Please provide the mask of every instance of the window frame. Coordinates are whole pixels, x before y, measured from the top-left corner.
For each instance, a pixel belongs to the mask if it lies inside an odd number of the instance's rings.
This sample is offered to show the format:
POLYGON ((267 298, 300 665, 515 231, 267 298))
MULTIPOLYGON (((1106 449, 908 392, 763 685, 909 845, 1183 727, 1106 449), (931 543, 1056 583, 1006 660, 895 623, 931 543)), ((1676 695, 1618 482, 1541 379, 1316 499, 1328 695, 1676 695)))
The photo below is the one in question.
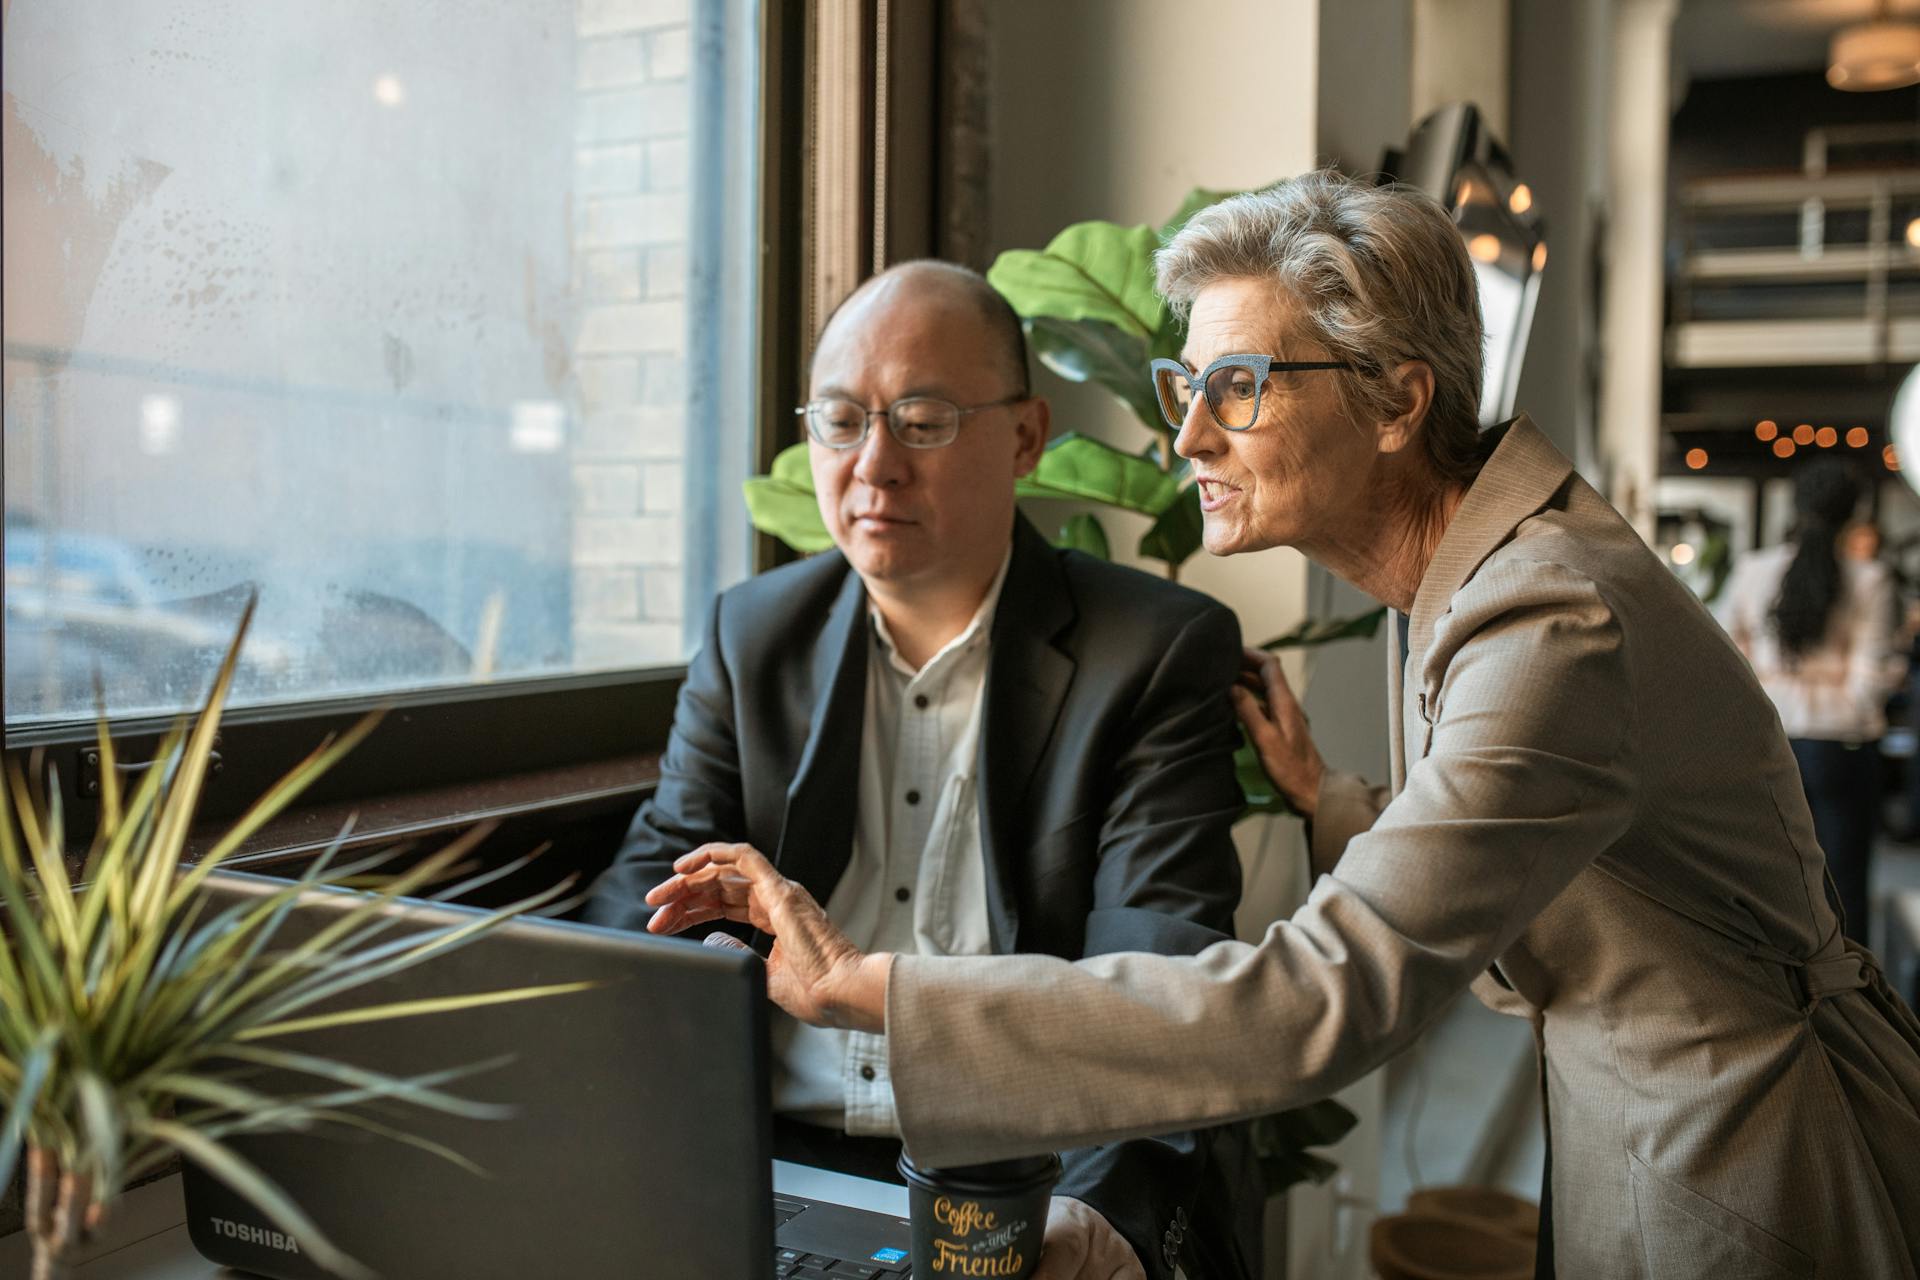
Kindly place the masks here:
MULTIPOLYGON (((300 799, 299 806, 454 787, 457 797, 444 815, 445 826, 463 825, 489 809, 487 783, 514 775, 633 756, 629 787, 635 799, 652 786, 652 757, 665 745, 685 664, 678 664, 255 705, 231 710, 222 717, 219 770, 211 777, 196 818, 201 824, 236 816, 322 740, 378 706, 389 709, 381 727, 300 799)), ((800 382, 800 282, 805 254, 802 219, 807 6, 762 0, 759 13, 758 204, 759 258, 754 320, 759 367, 754 438, 748 451, 763 472, 784 443, 800 382)), ((92 718, 4 727, 4 756, 24 765, 33 753, 56 773, 66 807, 70 848, 83 847, 96 821, 98 802, 84 785, 99 730, 92 718)), ((106 724, 122 760, 145 761, 176 716, 109 716, 106 724)), ((784 558, 777 542, 755 534, 751 569, 761 571, 784 558)))

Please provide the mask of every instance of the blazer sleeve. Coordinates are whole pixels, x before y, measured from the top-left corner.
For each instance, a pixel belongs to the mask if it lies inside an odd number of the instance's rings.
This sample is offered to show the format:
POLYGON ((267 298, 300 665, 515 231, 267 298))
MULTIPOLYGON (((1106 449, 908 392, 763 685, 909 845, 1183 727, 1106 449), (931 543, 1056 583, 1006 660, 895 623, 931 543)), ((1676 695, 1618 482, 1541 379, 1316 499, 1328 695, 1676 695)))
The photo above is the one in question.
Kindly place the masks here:
MULTIPOLYGON (((1210 606, 1186 625, 1162 654, 1130 716, 1101 828, 1084 955, 1137 951, 1187 955, 1230 937, 1240 892, 1240 869, 1230 832, 1244 805, 1231 760, 1237 742, 1228 691, 1239 661, 1238 621, 1224 607, 1210 606)), ((1238 1178, 1252 1162, 1246 1127, 1236 1125, 1063 1151, 1064 1176, 1055 1193, 1080 1199, 1098 1210, 1130 1243, 1150 1278, 1171 1280, 1175 1260, 1185 1249, 1202 1250, 1223 1276, 1251 1274, 1233 1263, 1256 1247, 1260 1186, 1238 1178), (1243 1221, 1254 1223, 1252 1232, 1234 1230, 1243 1221)))
POLYGON ((1314 878, 1332 872, 1352 839, 1370 829, 1391 799, 1390 788, 1370 784, 1358 774, 1326 769, 1317 794, 1315 814, 1307 823, 1308 850, 1311 871, 1314 878))
POLYGON ((634 930, 642 929, 655 910, 644 903, 645 893, 672 874, 672 861, 704 843, 743 838, 745 823, 731 677, 723 650, 722 596, 716 600, 703 643, 691 663, 678 696, 669 741, 661 762, 661 778, 651 798, 641 806, 610 867, 597 880, 583 915, 589 923, 634 930))
POLYGON ((1633 697, 1626 638, 1597 584, 1557 563, 1492 561, 1456 594, 1436 631, 1429 667, 1430 740, 1403 789, 1291 918, 1273 924, 1258 947, 1222 941, 1194 958, 1115 954, 1069 963, 1042 957, 896 959, 889 986, 887 1020, 896 1106, 909 1151, 928 1164, 960 1164, 1248 1117, 1326 1097, 1404 1048, 1585 867, 1629 827, 1636 801, 1633 697))

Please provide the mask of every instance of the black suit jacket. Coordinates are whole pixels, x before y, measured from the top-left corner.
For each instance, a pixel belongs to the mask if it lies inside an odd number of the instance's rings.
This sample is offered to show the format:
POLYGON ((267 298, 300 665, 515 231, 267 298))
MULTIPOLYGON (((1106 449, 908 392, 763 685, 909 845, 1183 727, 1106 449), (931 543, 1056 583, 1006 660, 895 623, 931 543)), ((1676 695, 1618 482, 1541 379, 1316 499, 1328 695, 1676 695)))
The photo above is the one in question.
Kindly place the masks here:
MULTIPOLYGON (((1233 613, 1209 598, 1152 576, 1052 547, 1021 517, 991 635, 979 769, 980 820, 991 940, 996 951, 1044 953, 1071 959, 1118 950, 1190 954, 1231 935, 1241 878, 1229 831, 1243 804, 1231 759, 1237 740, 1227 691, 1238 668, 1239 632, 1233 613)), ((596 885, 587 919, 637 929, 651 913, 643 894, 671 874, 671 860, 707 841, 743 841, 769 853, 780 870, 826 902, 850 860, 857 812, 869 626, 865 586, 838 552, 765 573, 721 595, 680 694, 659 788, 638 815, 614 864, 596 885)), ((1150 1276, 1169 1277, 1175 1253, 1193 1278, 1258 1273, 1260 1187, 1242 1126, 1069 1152, 1059 1193, 1089 1202, 1130 1240, 1150 1276)))

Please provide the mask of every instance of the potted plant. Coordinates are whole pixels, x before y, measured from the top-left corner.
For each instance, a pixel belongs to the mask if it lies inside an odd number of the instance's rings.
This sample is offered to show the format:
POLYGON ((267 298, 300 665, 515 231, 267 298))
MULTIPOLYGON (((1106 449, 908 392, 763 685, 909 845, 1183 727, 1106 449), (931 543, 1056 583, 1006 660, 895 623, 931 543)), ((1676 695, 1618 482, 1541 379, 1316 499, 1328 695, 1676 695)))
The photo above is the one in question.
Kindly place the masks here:
MULTIPOLYGON (((1178 358, 1185 336, 1182 323, 1157 294, 1151 256, 1197 212, 1234 193, 1195 188, 1162 226, 1124 226, 1097 220, 1071 224, 1042 249, 1003 251, 988 272, 988 279, 1020 316, 1031 349, 1048 368, 1070 381, 1094 383, 1125 405, 1152 438, 1137 454, 1082 434, 1066 432, 1050 441, 1033 473, 1017 482, 1016 493, 1022 499, 1085 502, 1147 520, 1135 548, 1139 557, 1160 562, 1169 579, 1200 549, 1203 528, 1198 489, 1153 396, 1147 370, 1152 358, 1178 358)), ((1357 1122, 1338 1102, 1328 1100, 1255 1121, 1254 1141, 1269 1195, 1299 1181, 1323 1182, 1337 1167, 1306 1148, 1334 1144, 1357 1122)), ((778 454, 768 474, 745 481, 745 497, 753 524, 805 555, 832 547, 815 499, 806 443, 799 443, 778 454)), ((1260 646, 1275 651, 1375 635, 1387 612, 1382 607, 1347 618, 1311 619, 1260 646)), ((1247 806, 1244 814, 1289 814, 1294 810, 1270 782, 1245 736, 1234 761, 1247 806)), ((1112 556, 1107 523, 1083 510, 1064 521, 1054 542, 1106 559, 1112 556)))
MULTIPOLYGON (((581 990, 589 983, 563 983, 432 1000, 340 1007, 340 995, 477 940, 501 922, 561 897, 567 882, 469 922, 373 943, 391 901, 446 880, 487 831, 480 829, 389 877, 331 926, 297 944, 276 948, 276 930, 301 894, 316 885, 360 885, 385 855, 338 864, 346 832, 296 880, 264 899, 206 918, 202 882, 245 842, 374 728, 379 712, 319 747, 278 781, 190 868, 182 863, 186 840, 252 608, 251 601, 196 722, 175 726, 136 785, 123 792, 103 719, 99 734, 102 787, 100 822, 80 875, 71 876, 65 858, 59 785, 9 760, 0 794, 0 1052, 0 1190, 9 1186, 25 1146, 26 1224, 34 1248, 36 1280, 63 1275, 121 1187, 181 1155, 223 1180, 336 1275, 365 1275, 301 1209, 222 1140, 236 1134, 346 1126, 408 1142, 463 1164, 458 1154, 393 1129, 358 1108, 377 1100, 469 1115, 500 1114, 448 1094, 442 1086, 480 1066, 400 1078, 279 1046, 278 1037, 338 1023, 408 1017, 581 990), (255 1076, 289 1072, 314 1084, 298 1097, 256 1091, 255 1076)), ((454 898, 479 878, 436 888, 435 898, 454 898)))

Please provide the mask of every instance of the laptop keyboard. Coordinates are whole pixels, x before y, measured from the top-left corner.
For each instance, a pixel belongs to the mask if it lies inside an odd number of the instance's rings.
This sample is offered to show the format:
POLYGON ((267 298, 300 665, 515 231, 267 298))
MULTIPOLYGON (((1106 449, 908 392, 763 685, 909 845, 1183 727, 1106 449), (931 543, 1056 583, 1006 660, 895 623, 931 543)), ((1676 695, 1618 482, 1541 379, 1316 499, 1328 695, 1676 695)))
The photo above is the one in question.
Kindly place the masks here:
MULTIPOLYGON (((911 1268, 904 1258, 895 1263, 884 1263, 872 1260, 842 1259, 782 1247, 775 1250, 774 1275, 778 1280, 908 1280, 911 1268)), ((784 1225, 806 1209, 804 1203, 776 1195, 774 1199, 775 1226, 784 1225)))

